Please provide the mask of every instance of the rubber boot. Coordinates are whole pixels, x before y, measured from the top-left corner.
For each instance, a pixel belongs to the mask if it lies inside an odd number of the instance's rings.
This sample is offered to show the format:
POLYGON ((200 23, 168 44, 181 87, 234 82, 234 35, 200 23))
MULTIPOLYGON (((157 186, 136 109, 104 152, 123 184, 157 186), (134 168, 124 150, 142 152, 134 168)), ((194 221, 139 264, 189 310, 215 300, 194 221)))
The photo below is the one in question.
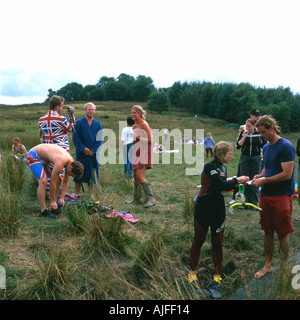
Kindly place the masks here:
POLYGON ((134 199, 131 201, 126 201, 127 204, 131 204, 135 203, 136 204, 140 204, 141 202, 140 203, 141 193, 141 188, 142 190, 141 184, 134 184, 134 199))
POLYGON ((148 182, 144 182, 146 183, 142 184, 143 189, 147 197, 148 198, 147 203, 145 203, 143 207, 146 208, 153 206, 157 204, 157 202, 154 197, 153 192, 149 183, 148 182))

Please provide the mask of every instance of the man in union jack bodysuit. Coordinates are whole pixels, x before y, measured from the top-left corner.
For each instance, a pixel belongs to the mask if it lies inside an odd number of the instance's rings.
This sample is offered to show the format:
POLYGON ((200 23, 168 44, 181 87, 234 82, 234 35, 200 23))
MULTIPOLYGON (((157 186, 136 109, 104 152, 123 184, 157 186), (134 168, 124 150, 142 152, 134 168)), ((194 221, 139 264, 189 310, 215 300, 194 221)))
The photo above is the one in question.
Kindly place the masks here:
MULTIPOLYGON (((63 108, 64 104, 64 98, 60 96, 54 95, 50 98, 49 105, 49 109, 48 113, 40 118, 38 123, 40 130, 40 139, 41 143, 47 143, 59 145, 69 153, 69 149, 68 132, 73 132, 75 127, 75 118, 73 114, 75 109, 73 107, 69 107, 67 111, 69 116, 69 120, 64 116, 60 114, 63 108)), ((46 195, 49 194, 50 186, 50 177, 48 180, 46 191, 46 195)), ((64 172, 60 173, 63 179, 64 172)))

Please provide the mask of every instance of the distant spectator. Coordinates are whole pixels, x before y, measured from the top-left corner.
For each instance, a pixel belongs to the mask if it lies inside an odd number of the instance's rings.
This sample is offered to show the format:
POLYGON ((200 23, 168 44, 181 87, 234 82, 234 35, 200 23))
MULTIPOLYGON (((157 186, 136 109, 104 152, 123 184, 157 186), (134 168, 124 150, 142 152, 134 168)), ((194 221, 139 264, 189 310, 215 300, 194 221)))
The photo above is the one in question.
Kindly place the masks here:
POLYGON ((124 166, 124 175, 127 180, 130 176, 133 180, 133 170, 132 166, 133 152, 133 147, 132 149, 133 143, 133 131, 132 127, 135 123, 131 116, 130 115, 127 119, 127 126, 123 128, 121 135, 120 147, 120 151, 121 149, 123 150, 124 166))
POLYGON ((14 155, 18 157, 19 158, 25 159, 27 155, 27 151, 25 146, 23 145, 18 137, 14 137, 12 141, 12 148, 11 155, 14 155))
POLYGON ((165 149, 163 145, 161 144, 155 143, 154 145, 153 152, 155 153, 159 153, 165 151, 165 149))
POLYGON ((166 127, 164 130, 164 142, 166 142, 168 137, 168 130, 166 127))
POLYGON ((209 133, 208 131, 207 136, 204 141, 206 153, 206 157, 207 159, 210 153, 211 158, 213 158, 213 154, 212 150, 214 143, 214 141, 210 132, 209 133))

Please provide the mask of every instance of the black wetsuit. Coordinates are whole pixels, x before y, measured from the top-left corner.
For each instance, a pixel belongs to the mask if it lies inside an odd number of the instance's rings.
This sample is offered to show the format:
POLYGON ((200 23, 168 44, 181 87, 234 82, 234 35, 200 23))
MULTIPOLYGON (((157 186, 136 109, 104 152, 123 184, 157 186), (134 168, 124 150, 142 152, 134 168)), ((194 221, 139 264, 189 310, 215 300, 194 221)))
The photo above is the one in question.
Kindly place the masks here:
POLYGON ((238 180, 235 178, 227 181, 227 171, 225 166, 213 160, 205 164, 201 177, 201 190, 195 204, 194 213, 195 235, 190 254, 190 264, 191 270, 195 271, 198 264, 201 248, 205 240, 209 226, 211 230, 211 237, 215 270, 216 274, 220 274, 223 256, 222 243, 226 215, 224 199, 222 191, 228 191, 233 189, 236 184, 238 184, 238 180))

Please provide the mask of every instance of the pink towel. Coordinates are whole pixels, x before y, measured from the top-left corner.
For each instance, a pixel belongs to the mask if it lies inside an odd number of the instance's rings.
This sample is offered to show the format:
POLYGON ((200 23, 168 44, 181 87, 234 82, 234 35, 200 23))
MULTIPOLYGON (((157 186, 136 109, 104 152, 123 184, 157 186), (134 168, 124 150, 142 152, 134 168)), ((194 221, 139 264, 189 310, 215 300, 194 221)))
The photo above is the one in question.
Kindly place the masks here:
POLYGON ((134 219, 132 215, 130 214, 120 214, 115 210, 114 210, 109 213, 105 215, 106 217, 111 218, 116 218, 120 216, 121 217, 125 220, 129 222, 134 223, 138 222, 138 219, 134 219))

